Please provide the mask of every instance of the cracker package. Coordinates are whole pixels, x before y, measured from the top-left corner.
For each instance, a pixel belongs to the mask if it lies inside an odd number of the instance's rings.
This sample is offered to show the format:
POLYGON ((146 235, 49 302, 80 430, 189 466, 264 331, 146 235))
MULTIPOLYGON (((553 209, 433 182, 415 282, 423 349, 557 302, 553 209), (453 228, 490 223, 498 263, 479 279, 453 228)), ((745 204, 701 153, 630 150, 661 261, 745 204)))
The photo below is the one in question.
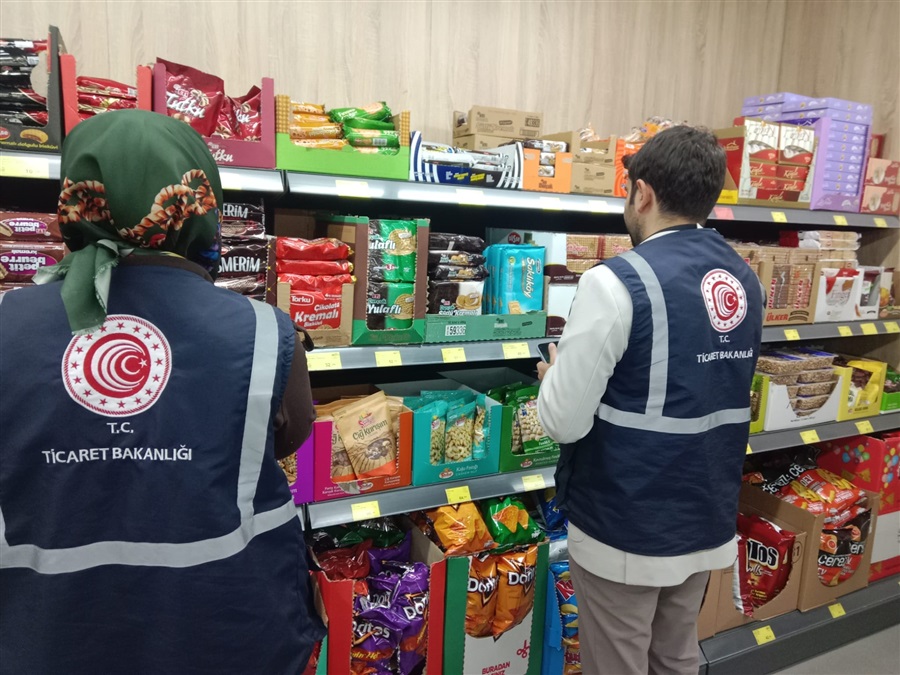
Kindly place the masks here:
POLYGON ((377 476, 388 476, 396 473, 396 449, 390 411, 384 392, 377 393, 352 403, 334 412, 334 418, 351 463, 358 478, 369 478, 377 476))
POLYGON ((497 604, 499 581, 497 570, 497 556, 485 553, 471 556, 469 571, 465 623, 465 633, 473 637, 484 637, 492 634, 493 622, 497 604))
POLYGON ((494 313, 505 314, 524 314, 530 312, 543 310, 544 276, 543 270, 545 254, 544 247, 525 245, 501 245, 491 248, 488 257, 488 272, 491 277, 496 277, 491 284, 491 290, 493 297, 494 313), (492 259, 496 267, 495 271, 490 269, 492 259))
POLYGON ((521 623, 531 613, 534 602, 534 589, 538 551, 536 546, 529 546, 525 549, 497 555, 499 583, 497 604, 492 627, 492 632, 495 639, 521 623))

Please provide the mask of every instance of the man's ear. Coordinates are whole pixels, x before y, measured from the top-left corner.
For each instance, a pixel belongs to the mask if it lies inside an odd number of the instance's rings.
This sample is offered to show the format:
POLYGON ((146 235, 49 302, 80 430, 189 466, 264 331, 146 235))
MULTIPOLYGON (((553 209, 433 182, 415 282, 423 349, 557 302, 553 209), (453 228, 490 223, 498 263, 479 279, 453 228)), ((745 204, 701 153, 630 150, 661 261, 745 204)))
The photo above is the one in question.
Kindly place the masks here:
POLYGON ((638 213, 645 213, 651 209, 656 200, 655 193, 651 187, 643 179, 639 179, 634 185, 635 195, 635 208, 638 213))

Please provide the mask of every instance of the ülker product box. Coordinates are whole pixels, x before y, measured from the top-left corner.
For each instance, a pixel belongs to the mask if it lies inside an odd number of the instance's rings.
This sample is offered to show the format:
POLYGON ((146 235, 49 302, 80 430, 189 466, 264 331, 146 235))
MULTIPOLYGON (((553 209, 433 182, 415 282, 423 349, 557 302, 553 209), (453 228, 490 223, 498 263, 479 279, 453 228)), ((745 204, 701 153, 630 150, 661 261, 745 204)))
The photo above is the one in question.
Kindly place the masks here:
POLYGON ((453 145, 459 148, 476 151, 494 149, 502 145, 509 143, 511 139, 504 136, 496 136, 485 134, 473 134, 466 136, 458 136, 453 138, 453 145))
POLYGON ((898 177, 900 177, 900 161, 895 161, 870 157, 867 164, 865 176, 865 184, 868 185, 889 187, 898 185, 898 177))

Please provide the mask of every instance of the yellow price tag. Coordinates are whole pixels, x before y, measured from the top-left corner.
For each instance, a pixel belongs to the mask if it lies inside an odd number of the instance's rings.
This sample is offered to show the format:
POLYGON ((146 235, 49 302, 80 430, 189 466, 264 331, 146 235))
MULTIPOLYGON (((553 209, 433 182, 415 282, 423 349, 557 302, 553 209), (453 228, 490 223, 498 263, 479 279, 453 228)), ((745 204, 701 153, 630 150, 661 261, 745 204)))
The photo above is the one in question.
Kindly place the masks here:
POLYGON ((845 615, 846 613, 841 603, 836 603, 829 606, 828 608, 832 618, 838 618, 845 615))
POLYGON ((468 486, 460 486, 462 487, 448 488, 445 490, 448 504, 454 504, 471 501, 470 491, 468 486))
POLYGON ((846 226, 848 223, 846 216, 842 215, 834 214, 833 218, 836 225, 846 226))
POLYGON ((873 219, 876 226, 876 227, 883 228, 887 228, 888 226, 886 219, 881 217, 876 217, 873 219))
POLYGON ((864 335, 877 335, 878 331, 877 326, 873 323, 864 323, 859 325, 864 335))
POLYGON ((523 491, 531 491, 545 488, 545 482, 542 474, 537 474, 533 475, 522 476, 523 491))
POLYGON ((801 439, 804 444, 811 444, 820 442, 820 439, 816 430, 812 429, 813 430, 801 431, 800 434, 801 439))
POLYGON ((502 347, 503 349, 504 359, 513 359, 528 358, 531 356, 528 344, 524 342, 516 342, 512 343, 503 343, 502 347))
POLYGON ((367 181, 356 180, 336 179, 335 181, 336 191, 338 195, 344 197, 369 198, 371 195, 367 181))
POLYGON ((860 434, 865 434, 874 433, 874 429, 871 421, 867 420, 856 421, 855 425, 860 434))
POLYGON ((542 196, 540 199, 541 208, 545 210, 562 210, 562 203, 560 197, 549 197, 542 196))
POLYGON ((486 201, 484 191, 480 189, 468 188, 457 188, 456 191, 458 203, 462 205, 475 205, 482 206, 486 204, 486 201))
POLYGON ((223 190, 233 190, 238 191, 242 189, 242 185, 240 177, 237 173, 224 169, 220 171, 220 176, 221 186, 223 190))
POLYGON ((898 325, 898 322, 892 321, 885 321, 883 325, 887 333, 900 333, 900 325, 898 325))
POLYGON ((355 503, 351 505, 351 512, 353 521, 366 520, 381 517, 379 503, 376 499, 372 501, 359 503, 355 503))
POLYGON ((748 455, 753 453, 752 449, 749 443, 747 445, 746 454, 748 454, 748 455))
POLYGON ((461 347, 454 348, 442 348, 442 359, 444 363, 453 363, 466 362, 467 358, 466 357, 465 349, 461 347))
POLYGON ((49 161, 44 157, 36 157, 0 156, 0 176, 9 177, 44 179, 49 179, 49 161))
POLYGON ((322 351, 320 352, 315 350, 306 354, 308 369, 310 371, 337 370, 342 368, 341 356, 339 352, 333 351, 322 351))
POLYGON ((772 219, 774 222, 787 223, 787 218, 784 212, 772 211, 771 214, 772 219))
POLYGON ((838 326, 838 331, 841 337, 849 337, 853 335, 852 329, 848 326, 838 326))
POLYGON ((758 645, 762 645, 774 641, 776 637, 771 627, 769 626, 764 626, 753 630, 753 634, 758 645))
POLYGON ((800 332, 796 329, 785 329, 784 332, 785 338, 790 341, 796 340, 800 340, 800 332))
POLYGON ((402 366, 402 358, 400 350, 391 350, 389 351, 376 351, 375 356, 376 366, 381 367, 387 367, 402 366))

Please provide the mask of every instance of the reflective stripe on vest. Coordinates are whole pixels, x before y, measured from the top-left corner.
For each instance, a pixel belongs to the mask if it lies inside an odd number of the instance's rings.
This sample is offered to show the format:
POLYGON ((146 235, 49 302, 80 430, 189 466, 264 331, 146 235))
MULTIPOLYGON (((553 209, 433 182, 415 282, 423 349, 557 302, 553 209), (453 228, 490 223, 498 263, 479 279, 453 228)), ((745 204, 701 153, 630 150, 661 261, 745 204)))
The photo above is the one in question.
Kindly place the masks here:
POLYGON ((10 545, 6 542, 4 517, 0 508, 0 568, 28 568, 43 574, 61 574, 79 571, 103 565, 122 565, 178 568, 199 565, 234 556, 244 550, 255 537, 281 526, 298 517, 293 499, 278 508, 255 514, 253 504, 268 437, 273 389, 278 360, 278 327, 273 308, 266 304, 250 301, 255 314, 255 335, 237 490, 237 505, 241 518, 240 527, 225 535, 210 539, 186 543, 168 543, 105 541, 63 549, 47 549, 29 544, 10 545))
POLYGON ((635 270, 645 288, 651 307, 652 333, 648 396, 644 413, 626 412, 604 403, 600 404, 597 415, 600 419, 617 426, 641 428, 650 431, 673 434, 701 434, 719 426, 749 422, 751 418, 750 407, 727 409, 696 418, 676 418, 663 416, 668 380, 669 344, 669 325, 664 295, 659 280, 649 263, 633 250, 618 256, 619 260, 625 262, 635 270))

